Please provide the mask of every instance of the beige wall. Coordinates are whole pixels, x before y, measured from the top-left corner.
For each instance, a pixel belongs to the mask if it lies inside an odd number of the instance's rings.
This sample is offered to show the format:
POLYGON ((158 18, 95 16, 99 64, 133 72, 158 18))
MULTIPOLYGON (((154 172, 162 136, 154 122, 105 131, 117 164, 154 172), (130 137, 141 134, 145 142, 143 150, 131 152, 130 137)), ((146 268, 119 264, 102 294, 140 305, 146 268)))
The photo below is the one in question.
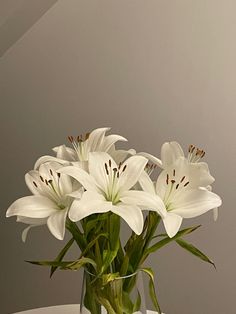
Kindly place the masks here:
POLYGON ((21 243, 20 234, 23 226, 15 223, 13 219, 4 219, 5 210, 14 199, 28 193, 24 183, 23 175, 30 168, 37 157, 50 152, 50 148, 65 141, 67 134, 79 134, 99 126, 111 126, 115 132, 128 137, 130 145, 140 150, 145 150, 158 155, 163 141, 178 140, 185 148, 190 142, 206 149, 211 171, 216 178, 215 189, 224 199, 218 222, 214 224, 211 212, 197 219, 187 221, 185 225, 202 224, 202 228, 189 238, 194 243, 211 257, 217 265, 217 271, 172 244, 150 260, 151 265, 156 269, 161 303, 166 314, 234 314, 236 291, 236 258, 235 247, 236 231, 235 190, 236 186, 235 167, 236 148, 235 139, 236 95, 236 2, 232 0, 96 0, 61 0, 19 41, 0 59, 1 147, 1 260, 0 303, 3 314, 23 309, 52 304, 79 302, 80 275, 73 272, 57 273, 51 281, 48 277, 48 270, 24 263, 28 259, 49 259, 54 257, 62 243, 54 239, 45 228, 32 231, 26 244, 21 243))

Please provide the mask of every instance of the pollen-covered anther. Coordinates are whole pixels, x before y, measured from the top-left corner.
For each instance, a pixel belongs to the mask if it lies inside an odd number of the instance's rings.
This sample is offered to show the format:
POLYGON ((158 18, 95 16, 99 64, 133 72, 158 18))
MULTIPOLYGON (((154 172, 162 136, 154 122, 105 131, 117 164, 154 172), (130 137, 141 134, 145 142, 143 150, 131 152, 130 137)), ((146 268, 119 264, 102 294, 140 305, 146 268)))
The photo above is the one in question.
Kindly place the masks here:
POLYGON ((179 186, 179 182, 176 186, 176 190, 177 190, 179 186))
POLYGON ((176 182, 173 178, 171 181, 172 185, 173 184, 176 182))
POLYGON ((45 179, 46 186, 47 185, 49 184, 47 179, 45 179))
POLYGON ((124 165, 123 169, 122 170, 123 173, 126 169, 127 167, 127 165, 124 165))
POLYGON ((68 136, 68 139, 72 144, 74 140, 73 136, 68 136))
POLYGON ((61 176, 61 173, 57 173, 58 178, 62 177, 61 176))
POLYGON ((184 181, 185 177, 186 176, 183 176, 180 182, 182 183, 184 181))
POLYGON ((184 186, 185 188, 190 182, 189 181, 185 183, 184 186))
POLYGON ((169 182, 169 175, 167 173, 166 182, 167 186, 169 182))
POLYGON ((173 175, 174 177, 176 172, 174 168, 173 170, 173 175))
POLYGON ((40 178, 43 183, 44 181, 44 180, 42 176, 40 174, 40 178))
POLYGON ((109 175, 109 173, 107 163, 105 163, 105 170, 107 175, 109 175))
POLYGON ((110 169, 111 167, 111 160, 109 158, 109 163, 108 161, 109 164, 110 169))
POLYGON ((53 175, 53 173, 51 169, 49 170, 51 175, 52 177, 53 175))
POLYGON ((38 187, 38 186, 34 180, 33 183, 36 188, 38 187))

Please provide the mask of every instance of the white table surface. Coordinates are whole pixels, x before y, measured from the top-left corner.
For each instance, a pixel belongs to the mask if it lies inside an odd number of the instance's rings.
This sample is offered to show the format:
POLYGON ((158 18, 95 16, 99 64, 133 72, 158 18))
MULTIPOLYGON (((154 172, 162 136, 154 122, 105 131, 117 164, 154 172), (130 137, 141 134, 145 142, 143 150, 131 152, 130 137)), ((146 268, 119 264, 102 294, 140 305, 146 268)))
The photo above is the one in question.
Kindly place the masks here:
MULTIPOLYGON (((34 309, 18 312, 14 314, 79 314, 79 305, 77 304, 70 304, 68 305, 63 305, 53 306, 41 308, 34 309)), ((147 314, 158 314, 157 312, 149 311, 148 310, 147 314)), ((139 313, 138 311, 137 314, 139 313)))

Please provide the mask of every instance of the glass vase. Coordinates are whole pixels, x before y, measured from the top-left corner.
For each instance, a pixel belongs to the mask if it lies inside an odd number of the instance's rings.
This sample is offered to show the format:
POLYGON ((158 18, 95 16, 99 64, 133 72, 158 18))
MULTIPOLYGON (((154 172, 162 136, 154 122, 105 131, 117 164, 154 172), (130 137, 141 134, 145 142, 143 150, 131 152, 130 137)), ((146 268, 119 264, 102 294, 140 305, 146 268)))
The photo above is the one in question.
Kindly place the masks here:
POLYGON ((84 269, 83 284, 80 303, 80 314, 144 314, 149 313, 146 306, 147 302, 143 278, 141 271, 122 277, 118 277, 114 274, 109 274, 98 277, 84 269))

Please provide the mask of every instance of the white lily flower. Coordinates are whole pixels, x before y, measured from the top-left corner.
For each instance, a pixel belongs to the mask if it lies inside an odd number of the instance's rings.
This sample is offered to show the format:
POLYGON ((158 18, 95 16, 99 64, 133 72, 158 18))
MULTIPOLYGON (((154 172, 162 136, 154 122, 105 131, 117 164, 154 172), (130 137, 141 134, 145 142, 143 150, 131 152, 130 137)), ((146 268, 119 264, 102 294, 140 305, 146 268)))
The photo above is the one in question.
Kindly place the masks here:
POLYGON ((28 231, 32 226, 39 225, 46 223, 50 231, 56 238, 61 240, 64 238, 65 230, 65 224, 68 211, 73 198, 67 195, 73 192, 73 188, 72 179, 66 175, 61 175, 56 172, 62 165, 54 161, 40 165, 39 170, 33 170, 25 175, 25 180, 28 187, 33 194, 33 195, 20 198, 13 203, 8 209, 6 215, 8 217, 16 215, 18 221, 24 222, 30 225, 23 235, 23 240, 25 240, 28 231))
MULTIPOLYGON (((161 160, 154 156, 148 153, 143 152, 138 154, 147 158, 156 165, 163 169, 165 169, 172 165, 178 158, 183 157, 196 168, 201 168, 202 173, 205 178, 203 187, 207 188, 207 189, 211 190, 211 185, 214 181, 214 178, 211 176, 207 162, 202 162, 201 160, 205 155, 205 151, 202 150, 192 145, 189 146, 188 153, 187 157, 185 157, 183 150, 179 143, 175 141, 171 142, 167 142, 162 145, 161 152, 161 160)), ((214 220, 216 221, 218 217, 218 208, 214 208, 213 211, 214 220)))
POLYGON ((203 214, 212 209, 221 205, 221 200, 219 196, 209 191, 205 188, 201 188, 208 179, 205 175, 204 169, 195 167, 184 158, 180 157, 176 161, 161 172, 155 185, 154 184, 146 172, 143 172, 140 178, 139 182, 144 191, 150 194, 152 202, 146 203, 154 210, 160 210, 160 200, 167 212, 167 214, 164 218, 162 217, 165 228, 169 237, 173 237, 178 231, 181 225, 183 218, 192 218, 203 214), (159 201, 154 206, 154 201, 157 196, 159 201))
POLYGON ((56 153, 56 157, 50 156, 43 156, 36 161, 35 168, 36 170, 40 164, 50 161, 56 161, 62 164, 72 164, 81 167, 87 171, 87 165, 88 157, 90 152, 108 152, 113 158, 119 162, 125 159, 128 154, 135 154, 134 150, 125 151, 123 150, 116 150, 114 144, 118 141, 126 141, 128 140, 119 135, 114 135, 114 134, 106 136, 105 133, 111 128, 98 128, 87 134, 86 134, 83 139, 82 135, 76 138, 69 136, 68 138, 74 148, 70 148, 64 145, 58 146, 52 149, 56 153))
POLYGON ((144 195, 145 193, 141 191, 129 191, 135 185, 144 169, 147 162, 147 159, 141 156, 131 156, 122 164, 118 165, 109 154, 101 152, 94 152, 89 154, 88 167, 89 173, 80 168, 71 166, 64 167, 58 171, 61 173, 70 175, 81 183, 86 191, 83 194, 81 200, 75 199, 71 206, 69 213, 69 218, 73 221, 78 221, 92 214, 108 212, 110 211, 122 217, 136 234, 140 234, 143 229, 143 217, 141 209, 138 204, 143 202, 144 195), (126 203, 123 199, 131 193, 136 192, 136 198, 133 202, 126 203))

